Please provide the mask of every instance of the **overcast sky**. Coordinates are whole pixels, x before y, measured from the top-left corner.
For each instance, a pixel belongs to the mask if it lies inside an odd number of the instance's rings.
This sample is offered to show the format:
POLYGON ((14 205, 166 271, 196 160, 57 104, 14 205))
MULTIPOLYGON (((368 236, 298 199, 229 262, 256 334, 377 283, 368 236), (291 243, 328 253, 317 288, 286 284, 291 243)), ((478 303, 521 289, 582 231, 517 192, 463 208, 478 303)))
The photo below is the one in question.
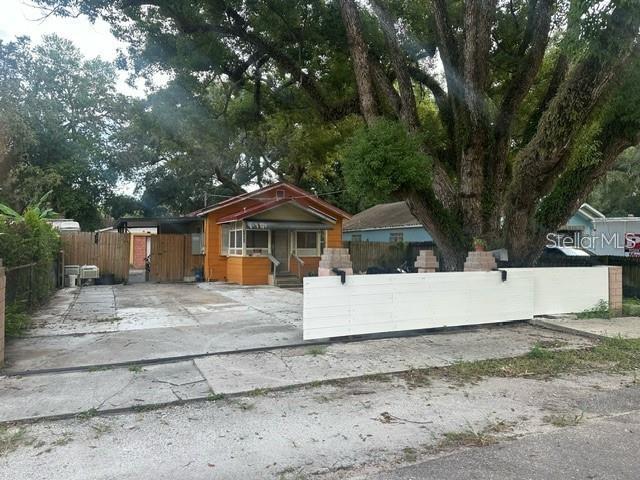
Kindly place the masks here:
MULTIPOLYGON (((77 46, 86 57, 92 58, 98 56, 105 60, 111 61, 115 59, 119 49, 123 49, 126 45, 118 40, 112 35, 108 24, 101 20, 91 23, 86 17, 72 18, 63 18, 51 16, 41 21, 43 15, 40 10, 27 0, 0 0, 2 4, 0 18, 0 39, 10 41, 21 35, 28 35, 36 44, 43 35, 53 33, 70 40, 77 46)), ((126 72, 120 72, 119 91, 132 95, 142 95, 142 88, 135 90, 125 84, 126 72)))

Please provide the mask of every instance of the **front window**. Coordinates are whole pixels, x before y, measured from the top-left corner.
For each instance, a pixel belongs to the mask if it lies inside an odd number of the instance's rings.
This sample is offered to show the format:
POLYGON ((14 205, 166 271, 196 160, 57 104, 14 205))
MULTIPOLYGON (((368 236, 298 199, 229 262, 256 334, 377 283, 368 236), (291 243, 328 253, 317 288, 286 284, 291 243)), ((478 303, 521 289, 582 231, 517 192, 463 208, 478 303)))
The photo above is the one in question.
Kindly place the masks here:
POLYGON ((269 232, 265 230, 246 230, 246 251, 248 255, 265 255, 269 253, 269 232))
POLYGON ((296 233, 296 245, 297 255, 302 256, 318 256, 318 232, 308 232, 300 231, 296 233))
POLYGON ((243 251, 243 228, 242 223, 238 222, 230 225, 228 233, 228 255, 242 255, 243 251))

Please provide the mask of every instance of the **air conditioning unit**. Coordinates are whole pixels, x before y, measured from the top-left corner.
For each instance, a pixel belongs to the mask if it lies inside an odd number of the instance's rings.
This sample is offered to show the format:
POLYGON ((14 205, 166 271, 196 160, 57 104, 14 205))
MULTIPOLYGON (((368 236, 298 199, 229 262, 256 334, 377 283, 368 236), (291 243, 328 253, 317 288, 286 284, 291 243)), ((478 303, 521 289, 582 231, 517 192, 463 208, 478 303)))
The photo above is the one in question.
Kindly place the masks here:
POLYGON ((91 279, 98 279, 100 275, 98 266, 93 265, 84 265, 80 267, 80 280, 91 279))
POLYGON ((80 273, 80 266, 78 265, 65 265, 64 268, 64 275, 65 277, 71 275, 76 275, 76 277, 79 277, 80 273))

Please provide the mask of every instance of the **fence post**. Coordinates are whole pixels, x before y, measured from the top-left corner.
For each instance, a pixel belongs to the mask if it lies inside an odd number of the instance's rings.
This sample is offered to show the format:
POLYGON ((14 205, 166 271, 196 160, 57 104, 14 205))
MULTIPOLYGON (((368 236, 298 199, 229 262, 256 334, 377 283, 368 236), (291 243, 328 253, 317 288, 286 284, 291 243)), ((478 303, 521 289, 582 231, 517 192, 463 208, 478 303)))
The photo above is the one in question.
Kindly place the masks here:
POLYGON ((5 332, 5 289, 6 285, 5 268, 4 270, 2 259, 0 259, 0 367, 4 365, 5 332))

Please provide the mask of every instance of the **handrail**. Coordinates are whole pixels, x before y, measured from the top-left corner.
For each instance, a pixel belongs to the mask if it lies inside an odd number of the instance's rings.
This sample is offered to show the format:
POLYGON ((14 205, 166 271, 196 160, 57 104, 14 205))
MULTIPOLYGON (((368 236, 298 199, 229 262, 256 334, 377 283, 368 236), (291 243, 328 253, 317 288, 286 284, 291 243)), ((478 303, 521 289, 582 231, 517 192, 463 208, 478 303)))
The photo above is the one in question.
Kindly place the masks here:
POLYGON ((275 285, 276 279, 276 272, 277 268, 280 264, 280 261, 275 258, 272 254, 268 253, 267 257, 273 265, 273 281, 275 285))
POLYGON ((302 280, 304 276, 304 261, 297 254, 293 253, 290 255, 298 262, 299 266, 298 273, 298 277, 302 280))

